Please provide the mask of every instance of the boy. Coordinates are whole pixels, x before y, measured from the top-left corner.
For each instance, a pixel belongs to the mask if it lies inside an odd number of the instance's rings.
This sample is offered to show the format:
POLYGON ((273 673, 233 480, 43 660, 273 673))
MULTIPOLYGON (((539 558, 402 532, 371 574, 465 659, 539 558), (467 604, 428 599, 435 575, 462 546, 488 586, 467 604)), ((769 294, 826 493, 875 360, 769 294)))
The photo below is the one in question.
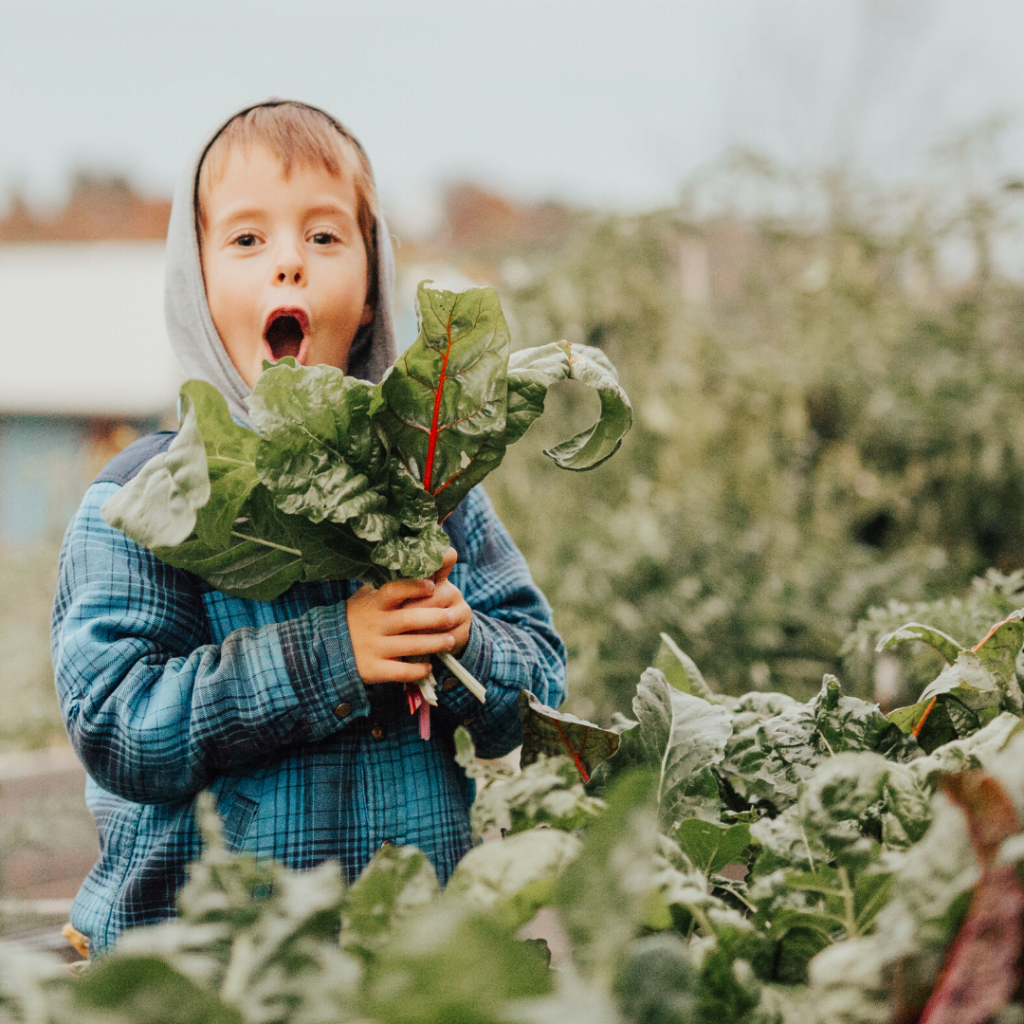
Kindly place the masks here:
MULTIPOLYGON (((192 575, 164 564, 104 522, 98 509, 173 435, 143 437, 110 463, 87 493, 65 537, 52 629, 56 683, 66 727, 89 774, 86 796, 99 830, 101 855, 72 906, 71 924, 102 951, 125 929, 170 917, 186 865, 201 852, 192 811, 195 794, 208 788, 218 800, 228 845, 302 869, 336 858, 351 881, 383 844, 413 844, 427 852, 443 883, 470 844, 465 778, 453 759, 453 730, 462 723, 470 730, 482 757, 501 756, 520 743, 517 696, 524 687, 552 706, 564 699, 564 647, 552 627, 550 609, 479 487, 445 523, 455 549, 432 581, 398 581, 374 590, 350 581, 298 584, 272 602, 245 601, 219 593, 192 575), (484 706, 453 680, 442 682, 430 740, 423 741, 399 684, 425 676, 427 655, 453 651, 488 690, 484 706)), ((273 101, 244 110, 226 122, 201 151, 176 193, 168 232, 166 312, 169 336, 187 375, 208 380, 223 391, 236 418, 249 423, 244 401, 266 359, 292 355, 305 364, 328 363, 377 381, 395 357, 390 305, 393 256, 368 163, 357 141, 325 112, 303 104, 273 101)))

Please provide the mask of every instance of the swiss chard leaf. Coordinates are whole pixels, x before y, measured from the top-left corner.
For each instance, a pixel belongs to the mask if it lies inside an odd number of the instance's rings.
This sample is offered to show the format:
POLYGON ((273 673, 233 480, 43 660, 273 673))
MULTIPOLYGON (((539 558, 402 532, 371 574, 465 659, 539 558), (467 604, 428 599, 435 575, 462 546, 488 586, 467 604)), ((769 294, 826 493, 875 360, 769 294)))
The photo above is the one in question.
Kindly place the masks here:
POLYGON ((551 901, 556 878, 579 853, 581 845, 580 840, 570 834, 557 829, 533 829, 507 837, 499 843, 482 844, 472 849, 461 860, 446 885, 444 898, 461 900, 478 910, 494 910, 500 907, 507 922, 514 927, 520 927, 532 919, 540 907, 551 901))
POLYGON ((694 818, 682 822, 675 834, 680 846, 696 867, 707 875, 717 872, 726 865, 743 862, 752 841, 749 825, 742 822, 728 827, 694 818))
POLYGON ((480 761, 476 758, 471 736, 462 726, 455 731, 456 761, 470 778, 477 780, 478 787, 470 818, 473 838, 480 840, 488 829, 496 828, 505 833, 516 833, 542 825, 568 832, 586 824, 605 807, 604 802, 585 793, 577 770, 568 757, 551 757, 541 754, 517 774, 504 765, 480 761))
POLYGON ((211 492, 205 444, 197 422, 197 412, 188 393, 181 394, 181 420, 178 433, 166 451, 153 456, 136 476, 104 503, 100 512, 111 526, 122 531, 138 544, 152 548, 158 545, 175 546, 185 541, 195 529, 197 512, 209 500, 211 492))
POLYGON ((648 763, 656 774, 656 797, 661 820, 670 827, 688 817, 698 817, 710 821, 718 821, 720 804, 717 782, 711 768, 723 760, 726 742, 733 733, 729 716, 725 709, 675 689, 658 669, 648 669, 643 675, 633 702, 633 710, 639 722, 638 735, 648 763))
POLYGON ((519 710, 523 736, 521 764, 525 766, 533 763, 541 753, 550 756, 568 755, 573 761, 583 781, 588 782, 597 767, 616 753, 622 740, 619 734, 567 714, 558 712, 540 702, 534 694, 525 689, 520 691, 519 710))
POLYGON ((670 685, 683 692, 709 700, 713 695, 702 674, 692 659, 680 649, 668 634, 660 633, 661 645, 656 656, 654 667, 661 671, 670 685))
POLYGON ((434 496, 447 492, 438 507, 442 515, 455 508, 471 487, 465 475, 482 451, 489 462, 495 457, 487 447, 488 440, 505 432, 507 397, 507 368, 511 338, 496 295, 491 289, 479 288, 456 294, 427 287, 424 281, 418 288, 420 332, 414 344, 401 355, 382 384, 383 405, 376 416, 412 474, 434 496))
POLYGON ((195 531, 200 541, 212 547, 227 547, 231 542, 231 532, 246 500, 259 482, 255 464, 260 439, 250 431, 233 421, 224 398, 212 385, 195 379, 182 385, 182 394, 194 408, 206 453, 211 492, 208 500, 197 512, 195 531))
POLYGON ((939 652, 949 664, 955 662, 957 657, 964 649, 958 642, 947 634, 933 627, 911 622, 884 636, 879 640, 875 650, 879 652, 909 640, 916 640, 927 644, 939 652))
POLYGON ((619 448, 632 423, 632 409, 628 398, 619 384, 617 374, 611 363, 600 349, 584 345, 573 345, 569 347, 569 377, 597 390, 600 401, 600 417, 593 425, 564 442, 544 452, 561 468, 580 471, 595 468, 612 456, 619 448))

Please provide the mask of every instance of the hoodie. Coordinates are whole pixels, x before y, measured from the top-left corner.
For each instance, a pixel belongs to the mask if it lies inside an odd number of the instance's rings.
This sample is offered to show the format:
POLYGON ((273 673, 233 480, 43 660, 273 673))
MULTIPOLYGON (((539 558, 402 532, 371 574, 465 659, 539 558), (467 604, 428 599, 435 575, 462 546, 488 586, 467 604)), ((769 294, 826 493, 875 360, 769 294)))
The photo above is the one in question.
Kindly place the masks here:
MULTIPOLYGON (((207 151, 229 122, 257 106, 293 101, 270 100, 266 103, 244 107, 222 123, 198 149, 182 175, 175 191, 168 229, 165 262, 165 319, 171 345, 187 377, 203 379, 216 386, 227 399, 232 415, 251 426, 245 402, 249 389, 228 356, 214 326, 207 301, 200 259, 200 245, 195 213, 195 199, 200 166, 207 151)), ((378 383, 396 356, 391 300, 394 280, 394 264, 392 243, 383 215, 378 213, 376 227, 377 253, 377 302, 374 320, 359 330, 350 351, 347 374, 378 383)), ((311 107, 330 119, 340 131, 362 149, 355 137, 330 115, 318 108, 311 107)))
MULTIPOLYGON (((71 910, 71 924, 102 952, 126 929, 172 918, 187 866, 202 853, 194 812, 195 795, 206 789, 215 797, 229 849, 275 859, 298 871, 332 860, 350 883, 383 845, 415 845, 426 853, 442 884, 471 845, 469 785, 454 757, 454 729, 467 727, 481 757, 499 757, 522 742, 517 698, 523 688, 555 707, 565 696, 565 649, 553 627, 550 609, 480 487, 473 489, 444 525, 460 557, 450 577, 473 611, 469 641, 459 660, 486 686, 486 704, 443 675, 429 741, 423 741, 400 684, 363 685, 355 663, 344 603, 360 585, 355 580, 300 582, 271 602, 244 600, 218 592, 196 576, 163 563, 103 520, 100 507, 174 436, 167 433, 144 437, 116 457, 89 487, 64 539, 50 635, 57 693, 67 733, 88 774, 86 798, 99 830, 100 859, 86 877, 71 910)), ((246 389, 214 330, 204 292, 193 208, 198 156, 177 191, 169 228, 166 301, 169 333, 187 374, 209 380, 225 393, 236 416, 247 420, 246 389)), ((353 349, 350 371, 378 380, 392 359, 390 244, 382 218, 377 224, 380 252, 378 312, 353 349)))

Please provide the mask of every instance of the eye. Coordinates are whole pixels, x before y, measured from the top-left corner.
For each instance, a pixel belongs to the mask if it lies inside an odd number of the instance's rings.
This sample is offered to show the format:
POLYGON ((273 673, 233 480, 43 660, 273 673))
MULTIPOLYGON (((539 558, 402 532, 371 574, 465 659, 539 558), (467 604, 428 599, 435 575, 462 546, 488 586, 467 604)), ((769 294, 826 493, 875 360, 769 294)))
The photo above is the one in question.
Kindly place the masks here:
POLYGON ((333 232, 325 231, 317 231, 312 236, 312 240, 315 245, 329 245, 339 240, 333 232))
POLYGON ((232 240, 232 244, 246 248, 254 247, 257 243, 257 239, 255 235, 251 233, 244 233, 237 236, 232 240))

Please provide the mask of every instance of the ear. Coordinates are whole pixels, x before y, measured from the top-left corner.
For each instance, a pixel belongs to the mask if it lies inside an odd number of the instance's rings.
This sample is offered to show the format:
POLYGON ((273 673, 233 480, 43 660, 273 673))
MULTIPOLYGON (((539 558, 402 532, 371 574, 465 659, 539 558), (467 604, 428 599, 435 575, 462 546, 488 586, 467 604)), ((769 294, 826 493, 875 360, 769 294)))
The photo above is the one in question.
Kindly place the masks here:
POLYGON ((364 305, 359 323, 361 327, 369 324, 373 321, 376 308, 373 302, 367 301, 364 305))

